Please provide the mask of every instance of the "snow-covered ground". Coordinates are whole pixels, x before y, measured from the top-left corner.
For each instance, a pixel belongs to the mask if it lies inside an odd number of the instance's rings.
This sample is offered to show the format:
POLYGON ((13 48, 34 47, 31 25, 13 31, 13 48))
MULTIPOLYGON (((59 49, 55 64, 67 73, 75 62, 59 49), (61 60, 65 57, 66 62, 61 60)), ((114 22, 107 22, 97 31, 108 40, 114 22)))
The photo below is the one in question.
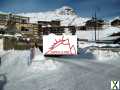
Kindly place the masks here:
MULTIPOLYGON (((96 32, 96 34, 97 38, 96 36, 97 40, 112 40, 120 37, 110 37, 110 35, 112 35, 114 33, 120 32, 120 28, 110 26, 107 26, 103 27, 103 29, 96 32)), ((93 30, 89 30, 85 31, 77 31, 76 33, 78 37, 78 38, 83 39, 87 39, 89 41, 94 41, 95 39, 95 31, 93 30)))
POLYGON ((80 54, 76 56, 71 56, 51 57, 44 57, 42 53, 36 50, 35 58, 33 60, 32 64, 29 65, 28 62, 30 58, 30 51, 16 51, 12 50, 6 51, 0 51, 2 58, 2 64, 0 67, 0 89, 3 90, 110 90, 110 81, 113 80, 120 80, 120 59, 119 61, 120 55, 120 51, 105 50, 95 49, 91 49, 88 47, 84 47, 80 49, 80 54))
MULTIPOLYGON (((2 88, 2 84, 3 84, 1 79, 3 75, 6 75, 8 82, 10 82, 8 86, 9 88, 6 89, 11 90, 15 90, 11 88, 14 88, 14 85, 25 80, 29 80, 31 78, 35 78, 37 76, 44 76, 44 74, 48 74, 51 73, 56 70, 62 65, 57 62, 58 61, 54 61, 51 59, 47 59, 42 55, 43 54, 39 52, 39 55, 37 51, 36 54, 36 55, 31 64, 29 64, 30 58, 30 51, 18 51, 11 50, 7 51, 0 51, 1 58, 2 64, 0 67, 0 90, 4 90, 2 88), (13 87, 9 87, 9 85, 13 85, 13 87)), ((18 88, 21 90, 23 89, 18 88)), ((3 81, 4 83, 4 78, 3 81)))

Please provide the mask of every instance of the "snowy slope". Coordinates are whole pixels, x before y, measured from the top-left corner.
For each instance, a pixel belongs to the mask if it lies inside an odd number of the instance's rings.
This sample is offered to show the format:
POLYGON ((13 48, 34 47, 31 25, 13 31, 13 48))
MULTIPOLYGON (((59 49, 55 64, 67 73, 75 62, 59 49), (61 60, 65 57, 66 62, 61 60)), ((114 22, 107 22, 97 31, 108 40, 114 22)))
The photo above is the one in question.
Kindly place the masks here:
POLYGON ((52 11, 44 12, 30 13, 22 13, 18 15, 20 15, 30 17, 30 22, 35 23, 38 21, 47 21, 56 20, 60 20, 61 21, 61 25, 77 25, 75 26, 80 25, 84 25, 84 23, 87 19, 88 21, 88 18, 83 18, 78 16, 72 8, 67 6, 63 6, 63 7, 52 11))
MULTIPOLYGON (((101 30, 97 31, 96 36, 97 34, 97 41, 98 39, 101 40, 109 40, 112 39, 110 40, 115 39, 119 37, 108 37, 114 33, 120 32, 120 28, 110 26, 106 26, 108 27, 105 27, 101 30)), ((93 30, 88 30, 86 31, 77 31, 77 33, 76 33, 78 37, 78 38, 82 39, 86 39, 90 41, 94 41, 95 33, 95 31, 93 30)))

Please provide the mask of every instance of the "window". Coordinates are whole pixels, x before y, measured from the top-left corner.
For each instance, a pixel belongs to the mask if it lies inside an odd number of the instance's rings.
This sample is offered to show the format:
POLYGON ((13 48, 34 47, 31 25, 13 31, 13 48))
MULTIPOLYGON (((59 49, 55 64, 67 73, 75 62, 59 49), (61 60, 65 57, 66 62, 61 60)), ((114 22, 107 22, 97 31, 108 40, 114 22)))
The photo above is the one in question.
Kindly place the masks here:
POLYGON ((27 23, 27 20, 23 19, 21 21, 22 25, 23 24, 27 23))
POLYGON ((21 31, 28 31, 30 30, 24 27, 21 27, 21 31))

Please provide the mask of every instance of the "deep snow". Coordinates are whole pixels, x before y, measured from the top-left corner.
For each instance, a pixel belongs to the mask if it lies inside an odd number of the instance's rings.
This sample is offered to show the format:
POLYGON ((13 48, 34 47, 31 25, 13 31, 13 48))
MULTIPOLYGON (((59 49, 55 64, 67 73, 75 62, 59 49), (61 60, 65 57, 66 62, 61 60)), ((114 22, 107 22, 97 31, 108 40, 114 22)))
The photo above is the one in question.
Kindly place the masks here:
MULTIPOLYGON (((119 57, 120 59, 120 51, 105 50, 101 50, 97 48, 95 49, 90 49, 89 47, 85 47, 81 49, 80 50, 80 54, 76 56, 72 56, 52 57, 44 57, 41 52, 37 52, 37 49, 35 57, 36 56, 33 60, 32 64, 28 65, 29 55, 30 55, 30 51, 16 51, 12 50, 3 52, 2 56, 2 65, 0 68, 0 75, 4 74, 7 78, 7 82, 4 86, 4 90, 110 90, 110 80, 120 80, 120 65, 119 67, 120 62, 119 57)), ((0 80, 4 80, 1 75, 0 80)))

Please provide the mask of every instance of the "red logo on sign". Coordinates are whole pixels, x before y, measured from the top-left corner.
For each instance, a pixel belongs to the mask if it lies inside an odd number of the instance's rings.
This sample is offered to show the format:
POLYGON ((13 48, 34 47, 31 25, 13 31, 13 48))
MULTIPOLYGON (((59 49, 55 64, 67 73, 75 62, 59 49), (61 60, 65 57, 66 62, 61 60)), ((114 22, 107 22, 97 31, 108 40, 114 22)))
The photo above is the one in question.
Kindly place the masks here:
POLYGON ((64 35, 62 38, 63 39, 56 40, 55 38, 55 43, 53 43, 53 44, 46 53, 46 55, 49 54, 56 54, 54 55, 60 54, 64 54, 68 55, 66 54, 72 55, 76 55, 77 53, 74 45, 71 45, 69 39, 64 39, 64 35), (58 47, 62 45, 70 49, 66 50, 68 51, 63 51, 65 50, 62 51, 54 50, 58 47))

